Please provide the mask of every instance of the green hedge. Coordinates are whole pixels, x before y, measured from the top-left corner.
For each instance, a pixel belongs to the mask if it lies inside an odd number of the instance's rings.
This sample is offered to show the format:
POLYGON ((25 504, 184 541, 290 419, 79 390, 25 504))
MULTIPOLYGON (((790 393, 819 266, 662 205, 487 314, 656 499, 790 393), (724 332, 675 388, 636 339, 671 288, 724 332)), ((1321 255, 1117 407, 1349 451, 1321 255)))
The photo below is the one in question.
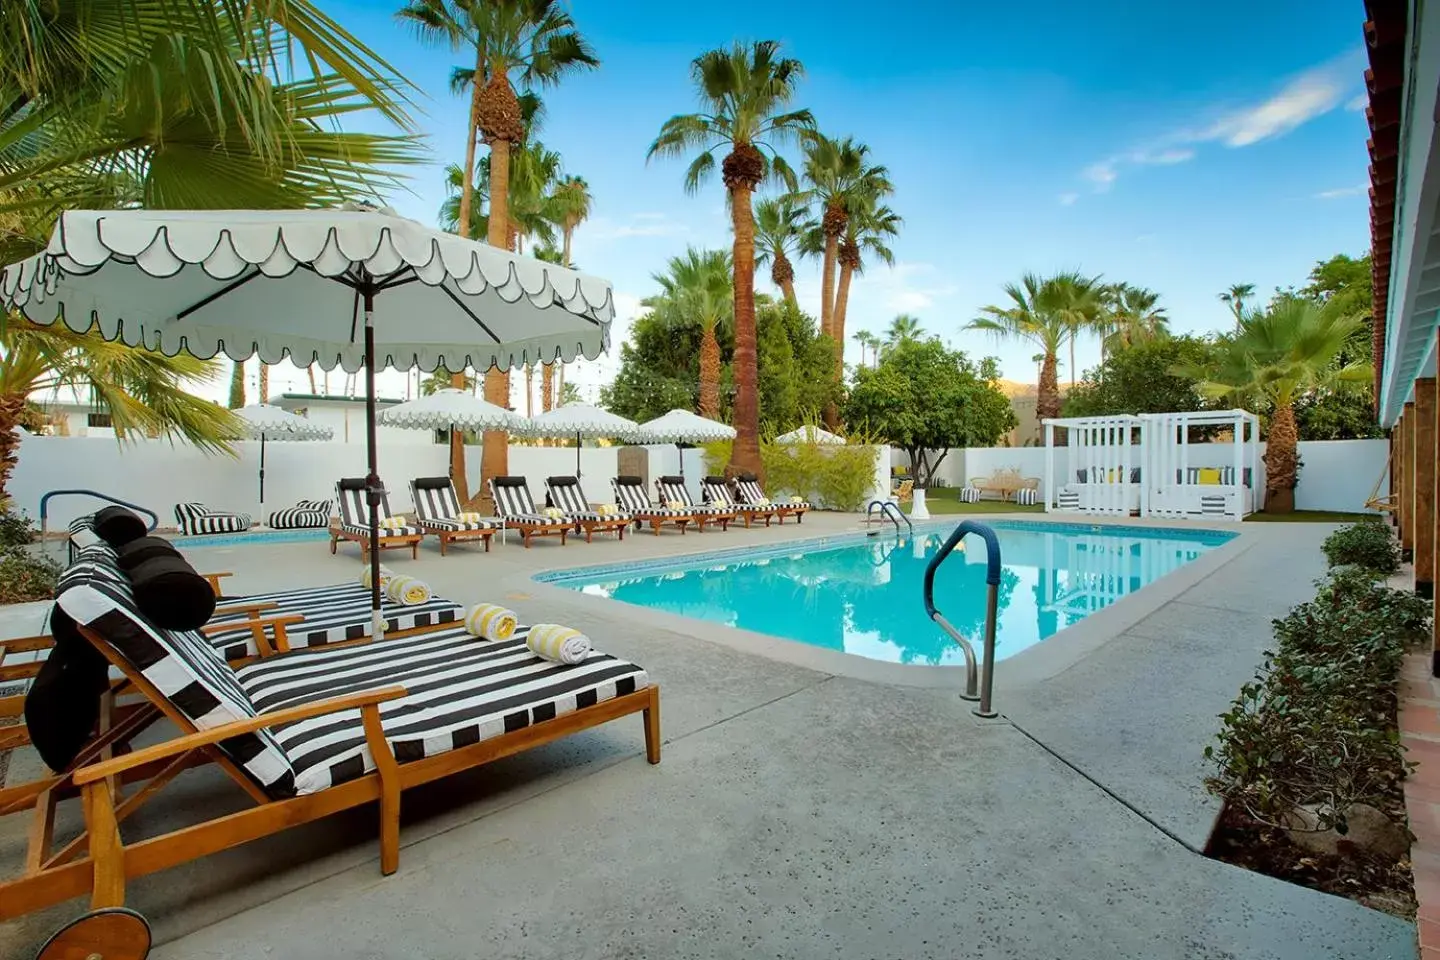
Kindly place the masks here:
MULTIPOLYGON (((772 498, 798 496, 816 501, 816 505, 840 511, 856 511, 862 508, 874 485, 876 448, 868 445, 814 444, 810 443, 788 444, 762 442, 760 448, 767 494, 772 498)), ((721 474, 731 458, 731 441, 718 441, 703 446, 707 471, 711 475, 721 474)))
POLYGON ((1322 548, 1331 567, 1355 566, 1370 570, 1384 577, 1400 570, 1401 552, 1399 544, 1384 520, 1379 515, 1339 528, 1325 540, 1322 548))

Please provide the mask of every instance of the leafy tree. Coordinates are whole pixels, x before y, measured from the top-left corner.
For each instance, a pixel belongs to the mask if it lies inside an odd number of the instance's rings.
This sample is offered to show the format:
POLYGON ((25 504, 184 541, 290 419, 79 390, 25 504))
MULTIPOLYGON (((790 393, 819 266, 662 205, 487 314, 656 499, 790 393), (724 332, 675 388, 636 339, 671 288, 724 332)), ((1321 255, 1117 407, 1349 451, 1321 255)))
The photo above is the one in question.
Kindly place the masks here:
POLYGON ((917 485, 925 487, 951 447, 990 446, 1017 424, 1008 399, 995 383, 998 375, 994 359, 987 359, 976 365, 962 352, 948 349, 938 338, 901 342, 884 354, 875 369, 858 369, 846 405, 846 422, 872 432, 909 453, 917 485))
POLYGON ((1298 474, 1296 404, 1309 393, 1322 390, 1363 390, 1373 374, 1369 363, 1357 361, 1338 366, 1336 362, 1361 320, 1331 311, 1305 298, 1282 298, 1263 313, 1245 314, 1237 334, 1220 339, 1211 366, 1179 368, 1177 373, 1203 379, 1202 390, 1211 397, 1233 399, 1269 414, 1267 456, 1267 510, 1286 513, 1293 509, 1293 493, 1298 474))
POLYGON ((1360 323, 1348 341, 1342 357, 1344 361, 1363 360, 1372 358, 1373 306, 1372 258, 1368 253, 1358 259, 1340 253, 1324 261, 1317 262, 1309 275, 1309 282, 1298 291, 1299 295, 1310 299, 1343 316, 1359 318, 1360 323))
POLYGON ((647 156, 695 156, 686 172, 685 186, 692 193, 715 171, 717 150, 729 150, 720 164, 732 219, 734 311, 736 346, 732 367, 736 388, 733 420, 737 432, 728 470, 764 473, 759 450, 759 419, 756 312, 754 288, 755 256, 754 190, 774 175, 794 190, 794 173, 774 149, 814 128, 809 110, 789 110, 804 68, 798 60, 779 57, 779 42, 763 41, 705 52, 692 63, 692 78, 706 112, 673 116, 664 123, 647 156))
POLYGON ((919 319, 910 314, 898 314, 891 322, 885 333, 884 348, 888 349, 902 343, 910 342, 920 339, 923 329, 919 319))
POLYGON ((1299 440, 1338 440, 1380 438, 1386 435, 1377 422, 1373 401, 1373 388, 1362 388, 1353 390, 1317 390, 1303 396, 1295 403, 1295 416, 1299 440))
POLYGON ((1216 348, 1206 341, 1186 336, 1136 342, 1126 349, 1110 353, 1099 367, 1089 370, 1067 395, 1062 408, 1065 417, 1196 411, 1209 406, 1194 377, 1176 372, 1178 368, 1208 368, 1216 348))

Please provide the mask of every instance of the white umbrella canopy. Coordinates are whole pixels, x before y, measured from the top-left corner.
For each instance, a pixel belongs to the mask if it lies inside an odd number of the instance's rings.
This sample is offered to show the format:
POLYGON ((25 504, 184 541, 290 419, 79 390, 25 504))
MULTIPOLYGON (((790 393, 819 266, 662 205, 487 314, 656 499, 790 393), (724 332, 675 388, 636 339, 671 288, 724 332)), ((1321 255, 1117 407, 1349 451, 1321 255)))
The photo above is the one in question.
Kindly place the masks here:
MULTIPOLYGON (((736 432, 734 428, 724 423, 706 418, 687 410, 674 409, 663 415, 641 424, 637 432, 637 438, 646 442, 662 443, 705 442, 735 438, 736 432)), ((680 472, 684 475, 683 452, 680 458, 680 472)))
POLYGON ((529 418, 528 435, 537 437, 576 438, 576 477, 581 475, 579 442, 583 438, 601 438, 630 439, 636 435, 638 424, 634 421, 598 407, 582 403, 571 403, 529 418))
POLYGON ((614 307, 609 282, 435 230, 384 211, 357 209, 250 211, 69 211, 60 216, 45 252, 6 267, 0 277, 0 307, 17 309, 38 325, 62 321, 78 333, 96 329, 106 338, 174 355, 183 352, 205 359, 222 353, 239 362, 255 354, 268 364, 291 358, 296 364, 366 371, 373 631, 381 635, 378 506, 380 494, 375 438, 374 371, 384 367, 483 371, 526 363, 595 358, 607 348, 614 307))
POLYGON ((789 444, 809 443, 842 445, 847 442, 844 438, 816 426, 808 425, 796 429, 776 437, 774 442, 789 444))
POLYGON ((246 434, 252 439, 260 439, 259 488, 259 502, 263 507, 264 499, 266 441, 293 441, 328 440, 333 437, 333 429, 316 423, 278 407, 266 404, 253 404, 232 411, 243 421, 246 434))
POLYGON ((382 424, 404 428, 438 430, 504 430, 514 433, 525 433, 528 427, 526 418, 457 388, 444 388, 425 396, 389 407, 379 413, 378 420, 382 424))

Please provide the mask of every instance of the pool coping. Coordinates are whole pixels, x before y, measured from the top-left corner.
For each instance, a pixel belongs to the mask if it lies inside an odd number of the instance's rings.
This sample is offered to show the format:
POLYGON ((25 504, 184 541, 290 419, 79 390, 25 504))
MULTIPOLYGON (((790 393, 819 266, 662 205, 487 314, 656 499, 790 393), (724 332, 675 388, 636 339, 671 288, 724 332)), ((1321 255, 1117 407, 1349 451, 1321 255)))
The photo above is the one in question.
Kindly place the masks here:
MULTIPOLYGON (((966 681, 963 665, 898 664, 810 645, 800 641, 618 601, 561 586, 556 581, 592 575, 588 571, 655 571, 702 564, 712 557, 781 555, 822 545, 870 540, 870 530, 778 541, 773 548, 734 548, 643 560, 635 563, 556 567, 533 572, 525 578, 542 593, 551 589, 580 604, 622 605, 637 625, 649 624, 748 653, 833 676, 906 687, 962 690, 966 681)), ((1128 528, 1147 533, 1168 529, 1188 534, 1203 533, 1228 534, 1232 536, 1183 566, 1042 641, 995 664, 996 691, 1032 685, 1058 675, 1189 590, 1253 546, 1259 534, 1237 523, 1176 526, 1173 520, 1151 524, 1135 523, 1133 518, 1087 518, 1081 524, 1072 519, 1010 521, 999 517, 984 522, 1008 528, 1091 527, 1128 528)), ((916 531, 925 535, 951 528, 960 521, 936 518, 916 526, 916 531)))

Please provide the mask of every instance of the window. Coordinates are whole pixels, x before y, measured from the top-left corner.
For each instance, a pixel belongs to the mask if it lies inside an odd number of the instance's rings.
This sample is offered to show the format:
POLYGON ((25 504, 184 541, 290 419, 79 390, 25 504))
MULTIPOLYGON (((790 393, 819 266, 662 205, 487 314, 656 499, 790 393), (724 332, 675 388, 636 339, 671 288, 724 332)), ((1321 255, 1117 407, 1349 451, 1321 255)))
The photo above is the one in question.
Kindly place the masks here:
POLYGON ((110 415, 105 413, 89 413, 87 416, 87 426, 93 428, 112 428, 112 419, 110 415))

